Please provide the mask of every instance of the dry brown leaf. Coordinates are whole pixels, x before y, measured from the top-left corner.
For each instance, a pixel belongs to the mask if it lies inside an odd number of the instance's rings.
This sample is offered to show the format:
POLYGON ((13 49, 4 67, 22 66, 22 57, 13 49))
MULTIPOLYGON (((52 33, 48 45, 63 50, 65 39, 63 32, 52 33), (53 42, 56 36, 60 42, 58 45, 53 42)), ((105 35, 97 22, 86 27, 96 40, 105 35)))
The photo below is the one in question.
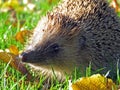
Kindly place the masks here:
POLYGON ((16 55, 10 53, 4 52, 0 52, 0 60, 2 60, 7 63, 10 62, 10 65, 14 68, 19 71, 24 75, 28 75, 27 76, 28 81, 30 79, 32 79, 32 77, 29 72, 26 68, 23 63, 20 62, 20 60, 18 60, 16 55))
POLYGON ((90 77, 85 77, 81 78, 71 85, 72 89, 73 90, 117 90, 116 86, 115 85, 112 80, 100 75, 101 74, 95 74, 97 75, 93 75, 90 77))
POLYGON ((19 32, 18 32, 15 37, 16 40, 23 44, 24 44, 26 39, 25 38, 30 36, 31 32, 30 30, 24 30, 19 32))
POLYGON ((19 54, 19 51, 17 47, 13 45, 12 46, 11 45, 9 49, 12 54, 17 55, 19 54))

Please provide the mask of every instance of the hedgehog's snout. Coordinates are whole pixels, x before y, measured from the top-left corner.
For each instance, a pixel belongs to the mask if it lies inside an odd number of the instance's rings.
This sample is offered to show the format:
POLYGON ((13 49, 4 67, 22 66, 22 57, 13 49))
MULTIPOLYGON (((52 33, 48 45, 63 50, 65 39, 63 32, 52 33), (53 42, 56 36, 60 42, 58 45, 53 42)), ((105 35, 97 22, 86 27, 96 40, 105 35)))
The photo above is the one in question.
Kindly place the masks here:
POLYGON ((28 53, 24 52, 22 52, 19 56, 19 58, 22 60, 20 61, 26 62, 28 59, 28 53))
POLYGON ((19 55, 19 59, 20 58, 22 62, 31 62, 35 61, 36 57, 36 51, 30 50, 28 51, 23 52, 19 55))

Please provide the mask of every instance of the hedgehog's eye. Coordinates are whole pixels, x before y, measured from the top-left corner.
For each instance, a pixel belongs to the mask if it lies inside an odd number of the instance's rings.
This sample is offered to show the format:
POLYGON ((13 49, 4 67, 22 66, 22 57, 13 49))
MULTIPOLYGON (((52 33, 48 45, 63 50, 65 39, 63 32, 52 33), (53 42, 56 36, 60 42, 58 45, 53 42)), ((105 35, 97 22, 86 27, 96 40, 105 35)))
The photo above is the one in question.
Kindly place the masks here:
POLYGON ((51 51, 56 53, 59 52, 59 45, 55 43, 56 44, 51 45, 50 47, 51 51))
POLYGON ((58 54, 59 50, 60 52, 60 47, 57 43, 53 43, 53 44, 50 45, 50 43, 48 47, 46 47, 44 51, 47 55, 54 56, 57 54, 58 54))

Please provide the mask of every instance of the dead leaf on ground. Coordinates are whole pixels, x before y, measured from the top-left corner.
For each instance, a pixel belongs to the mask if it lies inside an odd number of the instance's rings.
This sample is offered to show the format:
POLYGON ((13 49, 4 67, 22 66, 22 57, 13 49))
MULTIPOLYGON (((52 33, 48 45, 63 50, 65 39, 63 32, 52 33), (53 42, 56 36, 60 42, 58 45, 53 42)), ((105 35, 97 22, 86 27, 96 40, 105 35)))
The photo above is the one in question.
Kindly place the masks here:
POLYGON ((114 84, 112 80, 105 77, 99 74, 95 74, 97 75, 93 75, 90 77, 85 77, 81 78, 71 85, 71 89, 68 90, 117 90, 116 85, 115 87, 115 82, 114 84))
POLYGON ((29 30, 25 30, 18 32, 15 37, 16 40, 23 44, 25 43, 26 39, 27 36, 28 38, 31 34, 31 31, 29 30))
POLYGON ((14 45, 13 45, 9 47, 10 52, 15 55, 18 55, 19 53, 19 52, 18 48, 14 45))
MULTIPOLYGON (((7 63, 10 62, 10 65, 14 68, 19 71, 24 75, 27 75, 27 79, 29 80, 33 78, 32 77, 31 75, 23 63, 19 62, 21 61, 17 59, 17 56, 11 53, 4 52, 0 52, 0 60, 2 60, 7 63)), ((16 51, 15 50, 15 52, 16 52, 16 51)))

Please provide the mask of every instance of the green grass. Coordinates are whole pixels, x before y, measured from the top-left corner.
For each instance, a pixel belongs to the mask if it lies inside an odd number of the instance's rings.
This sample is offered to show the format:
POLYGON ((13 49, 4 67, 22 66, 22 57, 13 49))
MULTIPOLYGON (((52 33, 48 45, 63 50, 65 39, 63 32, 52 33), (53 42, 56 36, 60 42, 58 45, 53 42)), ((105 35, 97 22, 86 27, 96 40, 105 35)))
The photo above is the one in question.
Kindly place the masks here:
MULTIPOLYGON (((58 2, 56 2, 50 5, 47 2, 47 0, 38 0, 38 1, 33 3, 36 5, 36 9, 32 12, 24 12, 26 11, 21 12, 17 12, 16 15, 17 21, 16 26, 13 26, 13 22, 9 22, 9 20, 11 17, 11 12, 4 12, 6 13, 0 12, 0 50, 6 50, 6 48, 8 48, 12 45, 18 46, 19 50, 23 50, 24 46, 15 40, 14 35, 15 37, 16 33, 20 31, 20 21, 24 21, 25 22, 22 27, 25 27, 26 30, 33 30, 35 27, 38 21, 40 20, 41 16, 45 15, 47 11, 52 9, 53 5, 54 5, 58 2)), ((7 64, 3 62, 0 59, 0 90, 38 90, 38 89, 42 90, 43 85, 44 77, 40 76, 40 80, 39 83, 35 82, 27 82, 25 76, 21 75, 22 74, 9 66, 9 63, 7 64)), ((68 77, 67 75, 66 80, 63 84, 59 83, 56 79, 55 84, 52 80, 51 83, 52 83, 50 89, 51 90, 66 90, 68 89, 68 85, 69 75, 68 77)), ((82 76, 81 75, 80 71, 79 74, 76 69, 73 75, 73 81, 75 81, 78 77, 82 76)), ((86 69, 86 76, 90 76, 91 74, 91 66, 88 66, 90 67, 86 69)), ((118 77, 118 82, 120 82, 120 77, 118 77)))
MULTIPOLYGON (((16 16, 17 22, 15 23, 11 21, 10 21, 12 13, 13 12, 0 12, 0 44, 0 50, 5 50, 11 46, 12 45, 18 46, 19 50, 23 50, 24 46, 25 45, 20 44, 19 42, 15 40, 15 37, 16 33, 20 31, 21 21, 22 21, 26 22, 21 26, 25 28, 25 30, 33 30, 37 24, 37 23, 43 15, 45 15, 47 11, 51 10, 53 6, 54 5, 58 2, 55 1, 53 4, 49 4, 48 5, 47 0, 41 0, 36 2, 34 1, 33 1, 36 6, 35 10, 31 12, 21 11, 23 12, 16 12, 16 16), (15 25, 15 26, 13 25, 14 23, 15 25)), ((26 81, 26 77, 19 72, 13 68, 9 66, 9 62, 8 64, 5 63, 0 60, 0 90, 36 90, 40 89, 40 90, 44 87, 43 86, 44 77, 40 76, 40 80, 39 83, 35 81, 30 82, 26 81)), ((66 90, 68 87, 68 82, 67 79, 65 83, 64 84, 64 88, 63 86, 63 84, 62 84, 57 81, 55 81, 55 83, 52 81, 51 80, 52 86, 51 84, 50 90, 56 90, 60 88, 63 87, 63 89, 64 90, 66 90)))

